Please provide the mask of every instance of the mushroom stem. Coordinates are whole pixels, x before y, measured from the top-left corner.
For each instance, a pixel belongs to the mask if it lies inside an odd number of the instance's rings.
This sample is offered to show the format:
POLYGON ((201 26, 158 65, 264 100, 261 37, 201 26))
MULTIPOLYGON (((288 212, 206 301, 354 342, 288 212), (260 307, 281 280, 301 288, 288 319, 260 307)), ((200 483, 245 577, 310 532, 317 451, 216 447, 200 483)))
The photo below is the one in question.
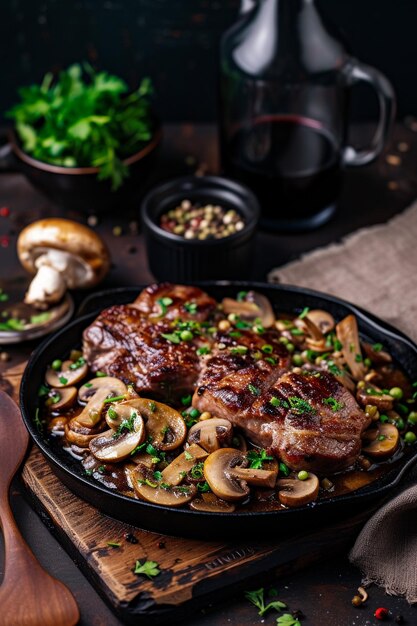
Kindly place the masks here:
POLYGON ((32 281, 26 294, 24 299, 25 303, 33 305, 35 308, 42 309, 48 308, 49 305, 60 301, 64 295, 67 287, 66 282, 61 273, 54 268, 48 265, 42 265, 39 269, 35 277, 32 281))

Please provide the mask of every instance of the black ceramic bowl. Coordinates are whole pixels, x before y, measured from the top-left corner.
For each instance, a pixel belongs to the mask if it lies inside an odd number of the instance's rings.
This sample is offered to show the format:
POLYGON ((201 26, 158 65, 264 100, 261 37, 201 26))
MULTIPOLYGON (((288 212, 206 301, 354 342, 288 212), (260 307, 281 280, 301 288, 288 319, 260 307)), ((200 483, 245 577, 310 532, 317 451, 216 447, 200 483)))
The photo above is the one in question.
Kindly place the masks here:
POLYGON ((225 178, 212 176, 202 177, 189 176, 165 182, 149 192, 142 203, 142 218, 149 264, 152 273, 159 280, 188 283, 198 280, 237 279, 249 276, 254 252, 254 238, 259 215, 259 203, 250 190, 238 183, 225 178), (161 215, 178 206, 186 199, 203 205, 207 204, 220 205, 226 209, 235 209, 243 218, 245 226, 242 230, 222 239, 208 239, 204 240, 190 239, 165 231, 159 225, 161 215))
POLYGON ((122 186, 117 191, 112 191, 110 181, 106 180, 101 181, 97 179, 98 167, 68 167, 53 165, 36 159, 25 153, 13 133, 10 138, 10 146, 17 166, 33 185, 54 202, 66 209, 83 211, 89 213, 97 213, 115 209, 120 210, 136 207, 141 194, 145 188, 155 164, 158 149, 162 136, 161 127, 157 124, 152 140, 136 153, 124 160, 129 169, 129 177, 125 179, 122 186))
MULTIPOLYGON (((360 510, 380 506, 384 498, 395 490, 404 474, 417 461, 417 446, 406 446, 403 455, 394 465, 388 464, 388 471, 375 481, 355 491, 343 495, 333 496, 293 509, 260 512, 244 511, 227 514, 200 512, 187 509, 165 507, 130 498, 105 487, 83 472, 80 462, 63 450, 58 441, 47 437, 38 430, 36 423, 36 408, 39 402, 38 391, 43 381, 46 368, 54 359, 59 358, 81 344, 82 332, 95 318, 99 311, 111 305, 132 302, 141 288, 137 287, 93 294, 84 308, 84 315, 50 337, 32 354, 23 376, 20 393, 20 405, 24 421, 33 440, 39 447, 53 471, 72 491, 92 504, 104 513, 145 529, 166 534, 203 538, 218 537, 235 539, 239 536, 265 538, 288 532, 297 528, 310 528, 314 525, 328 524, 334 519, 351 516, 360 510)), ((343 300, 317 292, 289 286, 278 286, 241 282, 229 283, 198 284, 218 300, 242 290, 256 289, 268 297, 277 311, 298 313, 305 307, 326 309, 338 320, 351 313, 356 315, 361 336, 369 341, 382 343, 413 381, 417 379, 417 346, 401 333, 384 322, 343 300)))

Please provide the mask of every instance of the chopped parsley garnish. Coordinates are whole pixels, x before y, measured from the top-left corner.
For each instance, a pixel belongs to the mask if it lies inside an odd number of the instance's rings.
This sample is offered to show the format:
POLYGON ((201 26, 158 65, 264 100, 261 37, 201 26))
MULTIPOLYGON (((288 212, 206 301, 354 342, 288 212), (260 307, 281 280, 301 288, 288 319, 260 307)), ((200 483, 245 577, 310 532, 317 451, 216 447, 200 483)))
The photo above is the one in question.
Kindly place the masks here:
POLYGON ((204 477, 204 473, 203 471, 204 463, 200 462, 193 466, 194 467, 190 470, 190 474, 193 479, 198 480, 202 479, 204 477))
POLYGON ((199 483, 197 486, 198 491, 199 491, 202 493, 206 493, 211 491, 209 484, 208 485, 207 481, 204 481, 204 483, 199 483))
POLYGON ((192 398, 191 394, 184 396, 181 398, 181 404, 184 406, 188 406, 191 404, 192 398))
POLYGON ((248 293, 247 291, 239 291, 236 298, 238 302, 242 302, 246 297, 248 293))
POLYGON ((173 300, 172 299, 168 297, 164 297, 164 298, 159 299, 158 298, 157 303, 160 307, 162 316, 165 316, 168 307, 172 304, 173 304, 173 300))
POLYGON ((117 419, 118 415, 116 411, 112 408, 110 407, 107 412, 108 417, 113 420, 116 419, 117 419))
POLYGON ((250 469, 261 469, 264 462, 271 460, 274 460, 272 456, 268 455, 265 449, 261 449, 259 452, 255 450, 249 450, 246 456, 250 463, 250 469))
POLYGON ((151 413, 154 413, 155 412, 157 407, 156 406, 155 402, 151 401, 149 403, 149 411, 150 409, 151 413))
POLYGON ((295 396, 292 396, 288 398, 291 410, 297 413, 310 413, 314 414, 316 411, 307 401, 299 397, 295 396))
POLYGON ((310 309, 309 307, 305 307, 299 315, 299 319, 304 319, 307 315, 309 313, 310 309))
POLYGON ((103 402, 103 404, 111 403, 116 402, 122 400, 126 398, 126 395, 118 395, 120 396, 115 396, 108 398, 106 398, 103 402))
POLYGON ((383 350, 383 345, 380 343, 376 343, 372 345, 372 348, 374 352, 379 352, 383 350))
POLYGON ((92 383, 85 383, 83 386, 87 388, 91 388, 93 386, 92 383))
POLYGON ((344 407, 344 403, 342 403, 338 402, 335 398, 330 396, 329 398, 323 399, 323 403, 327 405, 335 412, 343 408, 344 407))
POLYGON ((195 315, 197 312, 197 303, 190 302, 186 302, 183 306, 186 311, 192 315, 195 315))
POLYGON ((162 333, 161 336, 162 337, 168 341, 175 344, 180 344, 181 340, 178 334, 174 333, 162 333))
POLYGON ((258 396, 261 394, 261 390, 257 387, 251 384, 248 384, 248 388, 252 395, 257 396, 258 396))
POLYGON ((59 382, 64 385, 66 385, 68 383, 68 379, 66 377, 62 376, 59 377, 59 382))
POLYGON ((183 494, 188 495, 190 491, 190 488, 186 486, 177 486, 176 489, 176 491, 183 494))
POLYGON ((107 375, 107 374, 103 372, 99 371, 96 372, 96 377, 100 378, 108 376, 107 375))
POLYGON ((275 358, 271 357, 265 357, 265 361, 272 365, 276 365, 277 362, 275 358))
POLYGON ((245 592, 245 598, 247 599, 258 608, 258 615, 263 616, 268 610, 273 609, 280 611, 288 606, 284 603, 279 601, 274 601, 266 605, 264 597, 264 587, 254 591, 249 591, 245 592))
POLYGON ((238 331, 231 331, 230 333, 229 331, 229 336, 233 338, 240 338, 242 335, 242 333, 238 331))
POLYGON ((162 480, 162 473, 160 471, 156 470, 155 472, 154 470, 153 476, 155 479, 156 480, 159 482, 162 480))
POLYGON ((190 461, 194 459, 193 455, 187 450, 185 450, 184 453, 185 459, 188 461, 190 461))
POLYGON ((151 579, 161 573, 158 563, 153 561, 146 561, 142 564, 139 560, 137 560, 133 571, 135 575, 143 575, 151 579))
POLYGON ((355 357, 355 362, 359 363, 363 361, 363 358, 361 354, 356 354, 355 357))
POLYGON ((286 400, 282 400, 274 396, 269 400, 269 402, 270 404, 275 407, 279 407, 281 406, 285 408, 289 408, 289 405, 287 401, 286 400))
POLYGON ((167 491, 172 489, 172 485, 168 483, 162 482, 161 482, 159 486, 163 489, 167 491))
POLYGON ((108 543, 107 541, 107 546, 114 548, 118 548, 121 547, 121 543, 117 542, 109 541, 108 543))
POLYGON ((282 475, 287 476, 289 475, 291 471, 290 469, 285 463, 281 462, 279 464, 279 471, 282 475))
POLYGON ((102 465, 97 468, 97 471, 102 474, 106 474, 107 472, 106 466, 102 465))
POLYGON ((207 346, 200 346, 196 351, 197 355, 202 356, 210 353, 210 348, 207 346))
POLYGON ((248 348, 245 346, 235 346, 237 347, 232 347, 230 350, 231 354, 236 355, 244 355, 248 352, 248 348))
POLYGON ((327 367, 330 373, 331 373, 335 376, 339 376, 343 375, 343 371, 338 367, 335 365, 333 361, 327 361, 327 367))
POLYGON ((384 441, 387 437, 384 435, 382 434, 378 436, 378 441, 384 441))
POLYGON ((133 431, 134 425, 134 421, 137 417, 137 413, 133 412, 129 418, 122 421, 112 438, 116 438, 120 436, 124 431, 131 432, 133 431))
POLYGON ((49 388, 45 385, 43 384, 39 387, 38 391, 38 395, 39 397, 43 397, 49 394, 49 388))
POLYGON ((249 329, 251 327, 250 323, 247 322, 243 320, 239 317, 237 317, 235 323, 236 328, 240 329, 241 330, 249 329))
POLYGON ((296 328, 292 328, 290 331, 291 334, 295 336, 300 336, 305 334, 303 330, 296 328))

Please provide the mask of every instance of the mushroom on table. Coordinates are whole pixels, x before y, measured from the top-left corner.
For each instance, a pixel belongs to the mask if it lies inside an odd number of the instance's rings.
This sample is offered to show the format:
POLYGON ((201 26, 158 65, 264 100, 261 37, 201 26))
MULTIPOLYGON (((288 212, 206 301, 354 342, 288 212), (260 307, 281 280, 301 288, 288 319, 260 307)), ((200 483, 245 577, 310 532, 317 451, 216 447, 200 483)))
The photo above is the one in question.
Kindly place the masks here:
POLYGON ((86 226, 75 221, 58 218, 49 218, 34 222, 22 230, 18 238, 17 247, 20 262, 27 271, 35 276, 30 285, 25 297, 25 302, 41 309, 45 309, 61 300, 67 289, 86 288, 94 286, 99 283, 109 270, 110 264, 110 255, 106 246, 98 234, 86 226))

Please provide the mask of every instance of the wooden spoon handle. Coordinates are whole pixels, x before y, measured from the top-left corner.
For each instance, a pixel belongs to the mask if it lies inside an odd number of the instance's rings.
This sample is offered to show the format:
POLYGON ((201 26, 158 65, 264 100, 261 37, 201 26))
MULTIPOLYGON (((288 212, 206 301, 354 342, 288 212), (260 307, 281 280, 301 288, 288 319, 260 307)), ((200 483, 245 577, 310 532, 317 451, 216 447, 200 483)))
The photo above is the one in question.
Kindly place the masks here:
POLYGON ((48 574, 38 562, 23 538, 14 520, 9 504, 7 494, 0 496, 0 525, 4 535, 5 569, 3 581, 0 587, 0 623, 9 626, 62 626, 75 626, 79 620, 79 612, 78 607, 72 594, 65 585, 48 574))

